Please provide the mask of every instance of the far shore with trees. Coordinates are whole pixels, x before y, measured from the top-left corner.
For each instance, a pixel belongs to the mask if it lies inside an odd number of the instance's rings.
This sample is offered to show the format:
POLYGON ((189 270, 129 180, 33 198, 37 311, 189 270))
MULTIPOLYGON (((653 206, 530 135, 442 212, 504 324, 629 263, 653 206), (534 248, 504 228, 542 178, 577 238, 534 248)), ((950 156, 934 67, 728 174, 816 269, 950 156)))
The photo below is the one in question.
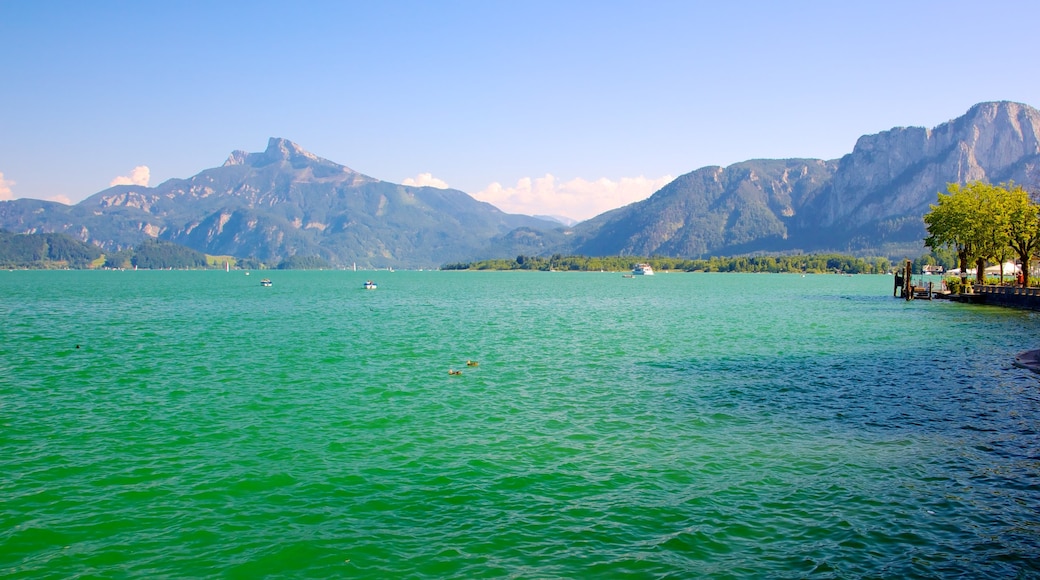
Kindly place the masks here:
POLYGON ((706 259, 687 259, 679 258, 618 256, 606 257, 566 256, 557 254, 549 257, 518 256, 514 259, 496 259, 443 265, 441 270, 498 270, 622 272, 629 271, 636 263, 649 263, 655 271, 769 273, 833 273, 856 274, 885 274, 892 270, 890 259, 882 257, 862 258, 838 254, 762 256, 713 257, 706 259))
MULTIPOLYGON (((962 286, 966 281, 968 267, 975 266, 977 283, 984 283, 986 263, 1003 263, 1016 258, 1021 265, 1023 285, 1029 285, 1030 262, 1040 257, 1040 203, 1020 186, 1010 182, 997 185, 976 181, 964 185, 948 184, 947 193, 938 193, 938 201, 923 218, 928 234, 924 241, 930 252, 912 260, 912 271, 919 275, 928 267, 940 266, 946 270, 960 268, 962 286)), ((253 257, 211 256, 171 242, 149 239, 132 248, 108 252, 60 233, 18 234, 0 230, 0 268, 35 269, 224 269, 335 269, 334 265, 319 256, 292 256, 276 264, 267 264, 253 257)), ((526 256, 444 264, 440 270, 598 271, 627 272, 637 263, 649 263, 656 271, 697 272, 884 274, 894 271, 889 257, 860 257, 836 253, 815 254, 736 256, 700 258, 649 256, 622 256, 592 257, 577 255, 526 256)))
POLYGON ((272 267, 253 257, 239 258, 228 255, 209 255, 175 243, 156 239, 147 239, 135 246, 115 251, 106 251, 96 245, 83 242, 63 233, 44 233, 22 234, 0 230, 0 268, 7 269, 61 270, 120 269, 184 270, 223 269, 227 268, 254 270, 274 268, 283 269, 321 269, 330 267, 328 262, 322 258, 292 256, 272 267))

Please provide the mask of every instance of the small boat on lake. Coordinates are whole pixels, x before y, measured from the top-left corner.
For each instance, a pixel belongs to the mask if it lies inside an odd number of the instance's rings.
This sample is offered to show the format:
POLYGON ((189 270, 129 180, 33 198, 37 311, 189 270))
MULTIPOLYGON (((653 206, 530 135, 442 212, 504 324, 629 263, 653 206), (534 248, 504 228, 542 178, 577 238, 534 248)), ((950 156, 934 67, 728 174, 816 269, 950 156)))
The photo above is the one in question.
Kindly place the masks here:
POLYGON ((261 286, 265 287, 269 287, 272 286, 272 282, 269 278, 265 278, 260 281, 261 286))
POLYGON ((639 263, 633 268, 632 273, 634 275, 643 275, 648 276, 654 274, 652 267, 647 263, 639 263))
POLYGON ((367 280, 363 285, 363 289, 373 290, 377 288, 377 284, 373 281, 371 280, 367 280))

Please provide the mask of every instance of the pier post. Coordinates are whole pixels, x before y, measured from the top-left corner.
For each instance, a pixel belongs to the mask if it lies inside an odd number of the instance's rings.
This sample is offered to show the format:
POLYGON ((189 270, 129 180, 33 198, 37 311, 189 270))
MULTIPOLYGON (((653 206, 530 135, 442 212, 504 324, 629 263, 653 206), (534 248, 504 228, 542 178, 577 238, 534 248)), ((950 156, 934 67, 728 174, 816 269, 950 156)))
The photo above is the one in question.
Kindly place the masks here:
POLYGON ((908 301, 913 299, 912 270, 912 262, 908 259, 906 259, 904 267, 903 294, 904 299, 908 301))

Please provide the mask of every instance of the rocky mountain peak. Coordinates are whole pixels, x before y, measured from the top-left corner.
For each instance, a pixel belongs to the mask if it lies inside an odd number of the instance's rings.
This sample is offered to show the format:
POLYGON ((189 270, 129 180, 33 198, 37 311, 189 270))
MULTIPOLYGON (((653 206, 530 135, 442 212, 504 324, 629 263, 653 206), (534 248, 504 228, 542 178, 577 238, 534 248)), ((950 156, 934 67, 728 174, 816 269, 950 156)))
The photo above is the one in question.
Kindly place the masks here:
POLYGON ((223 165, 224 167, 242 165, 258 168, 276 164, 286 164, 296 169, 301 169, 307 167, 321 167, 326 170, 334 169, 346 173, 357 173, 348 167, 337 164, 307 151, 297 144, 287 139, 271 137, 265 151, 261 153, 250 153, 240 150, 233 151, 223 165))
POLYGON ((271 137, 268 144, 267 148, 263 154, 263 159, 269 163, 280 162, 291 162, 303 159, 311 161, 322 161, 319 157, 305 150, 295 143, 286 139, 271 137))
POLYGON ((1037 117, 1037 110, 1025 104, 1008 101, 996 101, 979 103, 971 107, 963 117, 967 122, 976 123, 995 122, 999 119, 1007 120, 1014 124, 1031 117, 1037 117))
POLYGON ((1023 104, 1005 101, 981 103, 971 108, 960 123, 963 127, 961 139, 967 146, 975 151, 975 155, 979 163, 993 168, 1002 169, 1016 162, 1021 158, 1040 154, 1040 111, 1023 104))
POLYGON ((978 103, 964 115, 930 129, 919 127, 900 127, 859 138, 853 151, 841 159, 838 171, 803 217, 803 227, 829 227, 885 220, 899 220, 902 216, 922 214, 950 182, 963 183, 974 180, 983 180, 995 183, 1012 179, 1029 187, 1037 186, 1035 160, 1040 153, 1040 112, 1024 104, 1003 101, 978 103))

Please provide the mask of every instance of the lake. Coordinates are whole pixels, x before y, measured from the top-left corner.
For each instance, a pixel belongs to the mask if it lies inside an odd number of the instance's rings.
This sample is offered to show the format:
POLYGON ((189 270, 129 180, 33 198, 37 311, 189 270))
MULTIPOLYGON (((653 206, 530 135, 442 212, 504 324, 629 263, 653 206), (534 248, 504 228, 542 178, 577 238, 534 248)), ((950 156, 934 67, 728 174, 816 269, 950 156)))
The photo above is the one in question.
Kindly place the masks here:
POLYGON ((1040 573, 1040 376, 1011 366, 1016 353, 1040 347, 1040 313, 961 304, 894 299, 891 276, 661 273, 626 279, 619 273, 260 271, 2 271, 0 283, 0 576, 11 578, 330 578, 664 578, 1037 577, 1040 573))

